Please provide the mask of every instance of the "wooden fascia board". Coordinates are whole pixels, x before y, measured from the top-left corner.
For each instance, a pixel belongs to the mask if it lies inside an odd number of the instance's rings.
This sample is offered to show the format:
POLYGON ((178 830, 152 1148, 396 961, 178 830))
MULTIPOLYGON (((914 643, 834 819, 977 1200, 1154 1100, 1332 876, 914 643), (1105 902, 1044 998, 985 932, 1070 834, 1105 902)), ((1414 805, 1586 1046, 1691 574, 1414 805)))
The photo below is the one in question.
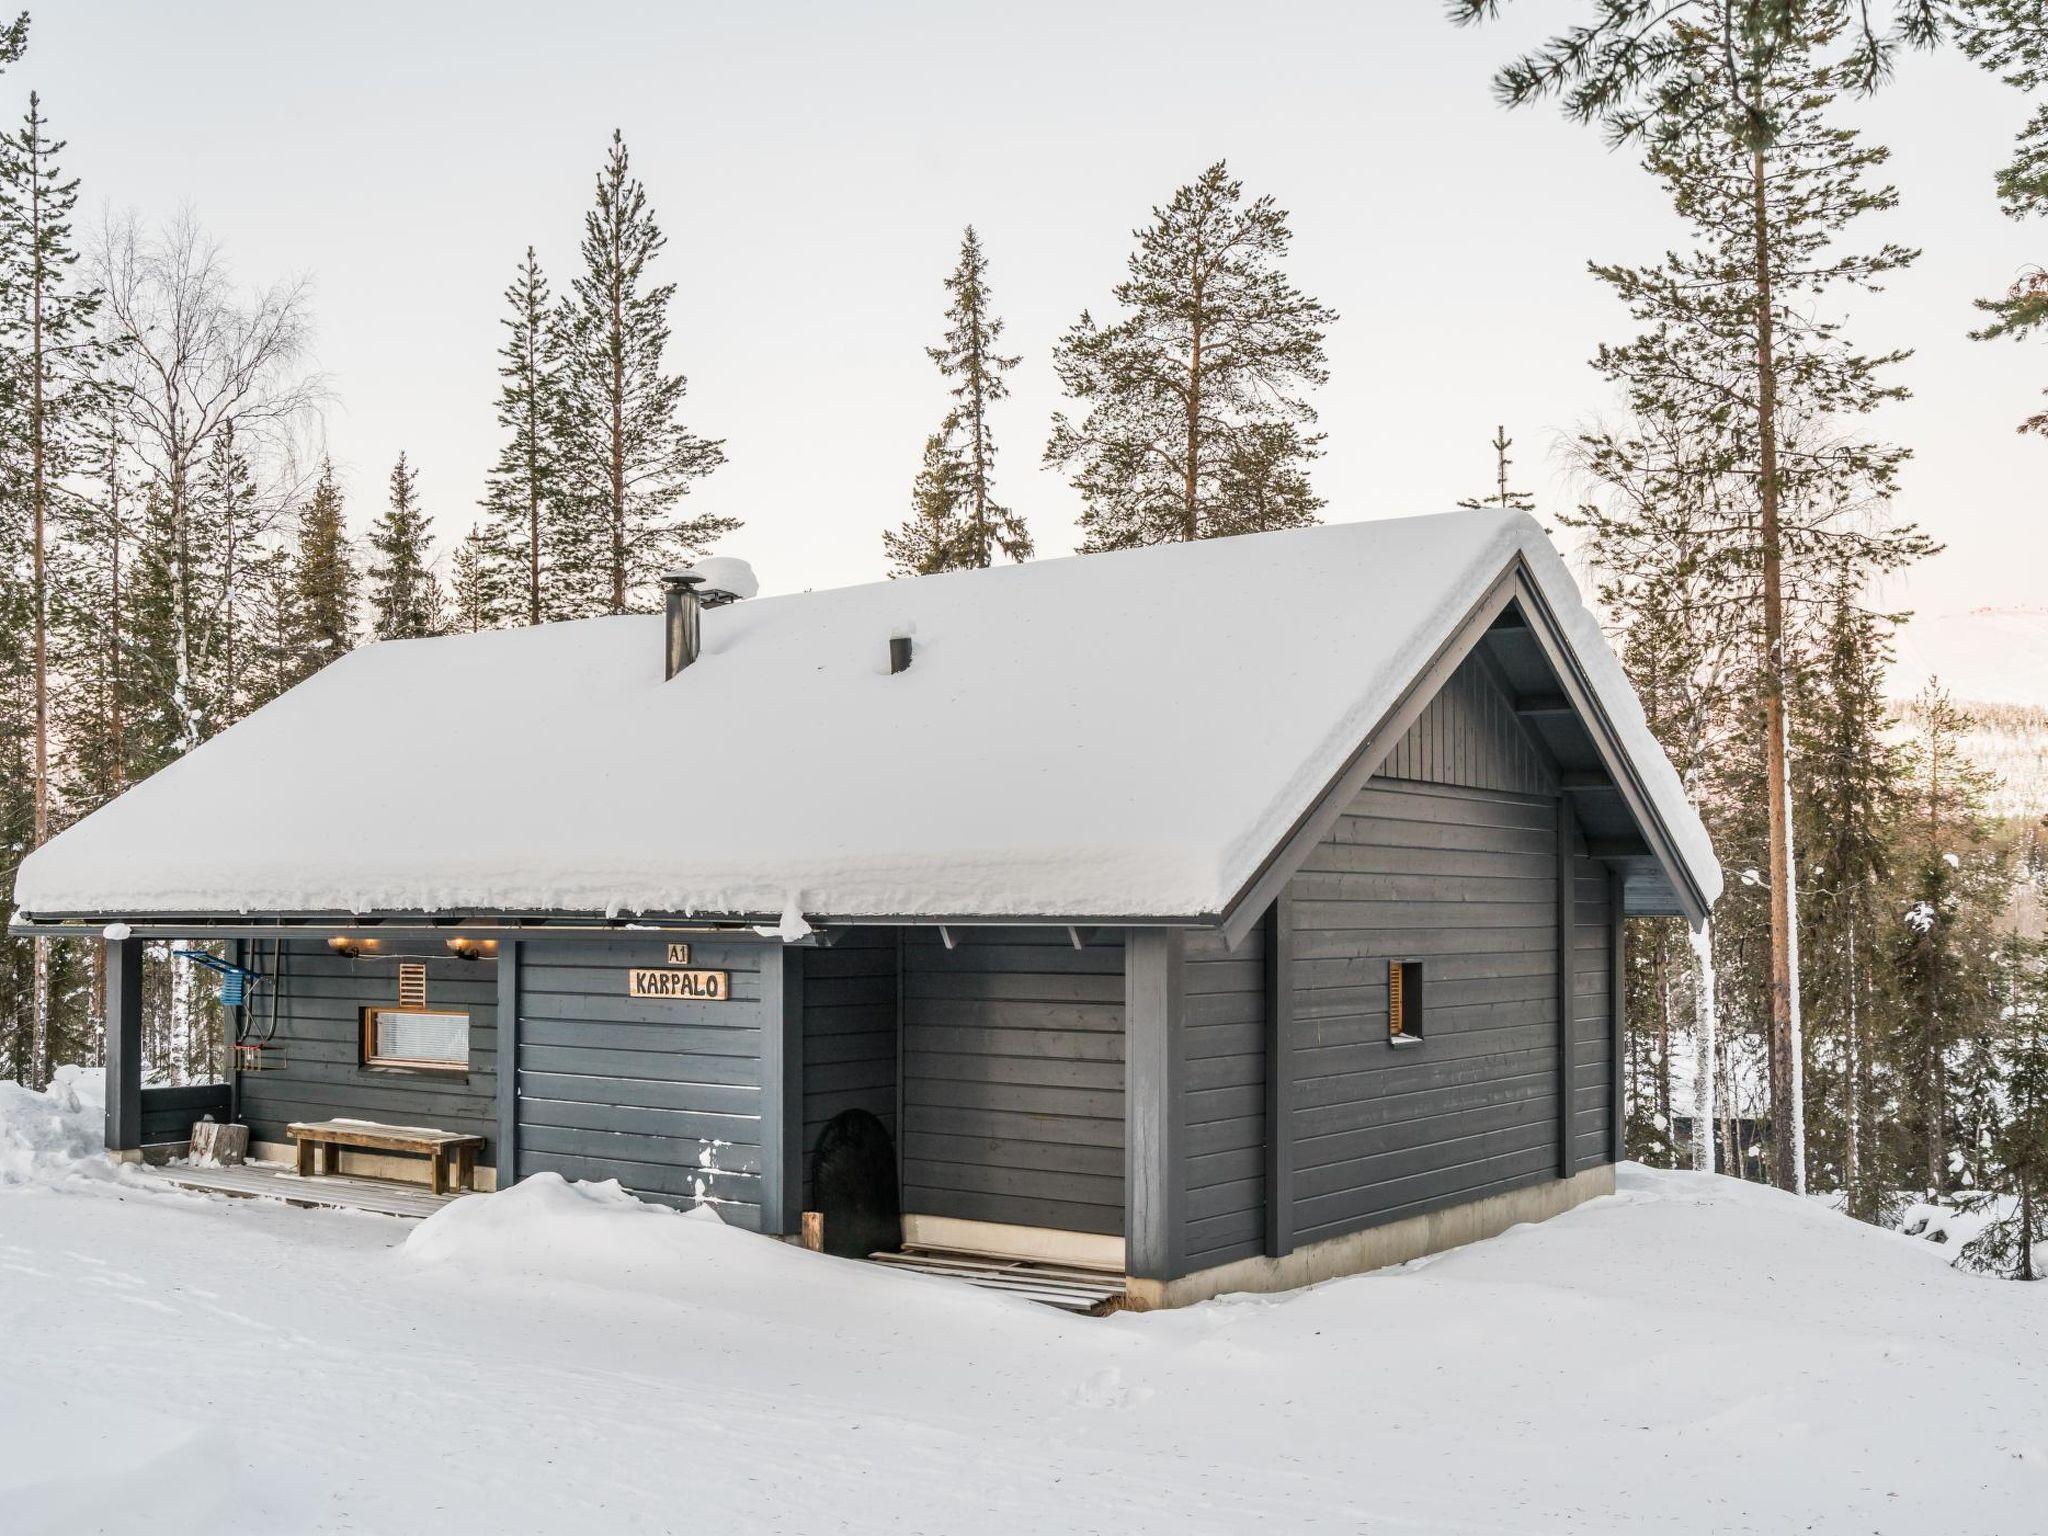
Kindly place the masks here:
POLYGON ((1517 594, 1519 558, 1496 578, 1311 804, 1296 819, 1284 838, 1226 905, 1221 926, 1228 946, 1235 949, 1256 925, 1266 909, 1418 717, 1517 594))
POLYGON ((1526 611, 1533 621, 1529 629, 1589 732, 1603 765, 1658 862, 1669 877, 1690 922, 1705 921, 1709 907, 1678 852, 1676 844, 1620 742, 1620 736, 1581 669, 1546 599, 1518 556, 1516 576, 1526 611))
POLYGON ((1707 907, 1619 742, 1619 738, 1562 635, 1562 631, 1522 557, 1518 554, 1456 627, 1280 843, 1226 906, 1220 926, 1230 948, 1240 944, 1274 899, 1459 666, 1474 652, 1499 614, 1517 603, 1575 713, 1585 723, 1603 764, 1693 923, 1704 919, 1707 907))

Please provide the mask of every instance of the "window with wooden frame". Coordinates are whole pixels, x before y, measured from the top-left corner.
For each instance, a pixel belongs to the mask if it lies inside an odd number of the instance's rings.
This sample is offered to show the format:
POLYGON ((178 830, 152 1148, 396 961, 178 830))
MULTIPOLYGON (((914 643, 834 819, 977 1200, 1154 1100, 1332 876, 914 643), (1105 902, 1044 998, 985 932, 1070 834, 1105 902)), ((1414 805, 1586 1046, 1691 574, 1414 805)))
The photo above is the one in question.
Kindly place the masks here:
POLYGON ((469 1059, 470 1021, 468 1013, 402 1005, 392 1006, 371 1006, 361 1009, 361 1063, 367 1067, 423 1071, 466 1073, 469 1059))
POLYGON ((1423 968, 1420 961, 1391 961, 1388 965, 1387 985, 1388 1005, 1388 1039, 1393 1044, 1419 1043, 1423 1035, 1423 968))

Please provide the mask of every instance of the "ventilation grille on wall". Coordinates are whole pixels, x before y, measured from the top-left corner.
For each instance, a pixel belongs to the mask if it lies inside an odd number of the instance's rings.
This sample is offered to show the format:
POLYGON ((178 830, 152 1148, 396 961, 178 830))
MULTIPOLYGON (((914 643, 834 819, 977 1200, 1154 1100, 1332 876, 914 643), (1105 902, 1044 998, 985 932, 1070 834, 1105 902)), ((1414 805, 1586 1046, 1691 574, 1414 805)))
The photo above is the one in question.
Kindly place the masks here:
POLYGON ((398 996, 399 1005, 404 1008, 425 1008, 427 1001, 427 970, 424 962, 402 962, 399 967, 398 996))

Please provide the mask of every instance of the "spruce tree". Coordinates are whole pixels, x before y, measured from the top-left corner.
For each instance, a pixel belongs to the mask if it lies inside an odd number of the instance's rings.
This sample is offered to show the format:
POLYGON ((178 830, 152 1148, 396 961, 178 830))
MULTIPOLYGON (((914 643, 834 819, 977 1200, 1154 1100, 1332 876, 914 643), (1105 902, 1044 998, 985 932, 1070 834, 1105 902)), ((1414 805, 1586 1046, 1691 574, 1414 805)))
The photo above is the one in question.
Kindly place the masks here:
POLYGON ((251 551, 245 559, 245 607, 247 619, 241 689, 243 713, 253 712, 291 688, 297 680, 302 647, 291 547, 275 542, 251 551))
POLYGON ((209 645, 209 662, 218 675, 212 681, 213 708, 209 734, 229 726, 242 715, 247 645, 242 630, 250 595, 247 580, 249 562, 268 520, 261 507, 251 466, 238 441, 232 420, 218 433, 198 479, 196 499, 205 510, 217 553, 218 565, 203 573, 209 585, 218 584, 218 603, 207 624, 213 635, 209 645))
POLYGON ((1021 359, 1001 354, 997 348, 1005 323, 994 314, 987 282, 986 259, 977 233, 971 224, 964 232, 957 264, 944 283, 951 298, 946 313, 948 328, 941 345, 926 349, 944 377, 952 381, 955 405, 947 426, 964 438, 961 454, 967 474, 967 494, 958 562, 983 569, 992 564, 996 551, 1014 562, 1030 558, 1033 543, 1021 517, 995 500, 993 490, 996 449, 989 421, 989 408, 1009 395, 1004 377, 1021 359))
MULTIPOLYGON (((26 512, 30 686, 32 714, 30 847, 40 847, 53 832, 53 769, 52 576, 59 490, 79 456, 93 387, 97 339, 92 325, 100 294, 78 278, 70 221, 79 182, 64 177, 56 162, 65 144, 49 137, 37 94, 32 92, 21 126, 0 139, 0 346, 4 346, 6 432, 26 512)), ((26 1080, 39 1086, 49 1075, 51 1002, 49 943, 34 940, 31 1055, 26 1080)))
POLYGON ((1971 722, 1938 682, 1930 682, 1908 710, 1907 780, 1898 857, 1899 878, 1889 936, 1901 999, 1896 1040, 1908 1123, 1914 1130, 1924 1187, 1931 1200, 1946 1196, 1956 1185, 1958 1120, 1952 1075, 1994 1025, 2000 989, 1995 985, 1997 922, 2009 892, 2005 858, 1991 837, 1986 804, 1992 776, 1971 762, 1962 745, 1971 722))
MULTIPOLYGON (((1831 304, 1843 289, 1872 289, 1916 254, 1896 245, 1845 253, 1838 242, 1857 217, 1893 206, 1894 192, 1869 180, 1886 155, 1829 119, 1835 95, 1863 45, 1800 5, 1767 16, 1737 7, 1711 37, 1696 24, 1719 0, 1684 0, 1648 26, 1658 47, 1629 74, 1625 42, 1600 29, 1577 50, 1560 40, 1502 71, 1498 89, 1511 102, 1565 90, 1567 109, 1646 145, 1646 166, 1664 182, 1693 242, 1653 267, 1596 266, 1593 271, 1623 298, 1643 330, 1629 344, 1601 348, 1596 365, 1623 388, 1633 411, 1685 425, 1680 438, 1700 451, 1691 472, 1716 478, 1734 522, 1715 557, 1733 592, 1747 593, 1741 627, 1753 636, 1754 697, 1763 754, 1755 791, 1766 803, 1770 1049, 1775 1179, 1787 1189, 1803 1186, 1803 1075, 1788 697, 1799 661, 1795 609, 1823 551, 1854 536, 1853 518, 1889 497, 1904 450, 1855 434, 1849 424, 1904 393, 1886 375, 1901 354, 1863 355, 1848 345, 1831 304)), ((1933 545, 1907 528, 1867 540, 1866 577, 1915 559, 1933 545)))
POLYGON ((291 579, 295 624, 293 682, 304 679, 354 647, 357 639, 357 609, 360 581, 346 529, 344 496, 336 480, 331 460, 323 460, 321 473, 305 506, 300 511, 293 550, 291 579))
POLYGON ((402 451, 390 475, 388 507, 373 526, 369 538, 373 558, 368 577, 372 637, 379 640, 420 638, 441 633, 444 619, 442 597, 431 567, 431 527, 418 501, 416 474, 402 451))
POLYGON ((493 558, 495 548, 479 526, 474 523, 452 551, 448 593, 449 631, 456 633, 473 633, 498 626, 507 607, 506 595, 502 589, 503 569, 493 558))
POLYGON ((1535 508, 1533 496, 1511 487, 1510 474, 1512 462, 1507 451, 1514 445, 1503 426, 1498 426, 1490 445, 1494 449, 1496 477, 1494 489, 1483 497, 1461 499, 1457 506, 1470 510, 1489 508, 1533 512, 1535 508))
POLYGON ((884 530, 883 541, 892 579, 979 566, 967 546, 974 536, 971 530, 972 465, 955 437, 950 420, 927 438, 922 465, 913 485, 910 516, 896 530, 884 530))
POLYGON ((1113 294, 1123 317, 1102 325, 1086 311, 1055 347, 1055 367, 1067 395, 1087 408, 1080 420, 1056 413, 1043 461, 1066 472, 1083 499, 1084 550, 1092 551, 1305 525, 1321 506, 1306 477, 1322 441, 1305 390, 1327 381, 1323 337, 1336 314, 1295 288, 1281 269, 1291 238, 1286 215, 1269 195, 1243 202, 1243 188, 1220 160, 1154 212, 1113 294))
POLYGON ((501 383, 495 419, 507 436, 488 477, 484 505, 489 519, 485 540, 494 573, 491 588, 504 596, 489 622, 539 623, 557 616, 545 554, 559 540, 548 535, 564 511, 559 494, 556 436, 564 415, 557 382, 551 295, 531 245, 514 280, 503 294, 508 312, 501 322, 508 334, 498 354, 501 383))
POLYGON ((550 560, 566 614, 619 613, 648 598, 661 571, 700 553, 740 523, 718 515, 679 516, 679 505, 694 483, 724 462, 722 444, 691 433, 678 418, 687 381, 664 367, 670 334, 667 313, 675 285, 650 283, 649 268, 666 243, 631 166, 622 135, 615 130, 581 243, 582 269, 556 316, 560 390, 557 440, 565 515, 559 519, 550 560))
POLYGON ((1974 1204, 1995 1214, 1959 1257, 1960 1264, 2028 1282, 2044 1278, 2042 1246, 2048 1243, 2048 945, 2013 932, 2002 941, 1997 959, 1999 1016, 1994 1049, 2001 1111, 1988 1138, 1992 1178, 1986 1192, 1974 1204))

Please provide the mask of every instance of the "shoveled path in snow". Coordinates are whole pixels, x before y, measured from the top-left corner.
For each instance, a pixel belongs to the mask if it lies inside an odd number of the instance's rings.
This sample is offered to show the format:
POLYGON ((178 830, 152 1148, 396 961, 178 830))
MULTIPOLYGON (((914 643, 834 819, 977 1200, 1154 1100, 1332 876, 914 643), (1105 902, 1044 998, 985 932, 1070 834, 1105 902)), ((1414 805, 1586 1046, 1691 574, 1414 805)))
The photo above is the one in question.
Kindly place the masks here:
POLYGON ((428 1226, 157 1191, 115 1178, 0 1188, 0 1520, 9 1532, 184 1531, 1247 1532, 2031 1532, 2048 1527, 2048 1290, 1954 1274, 1928 1245, 1856 1225, 1808 1203, 1729 1181, 1629 1169, 1617 1197, 1430 1261, 1285 1297, 1227 1300, 1178 1313, 1088 1321, 943 1282, 809 1255, 700 1220, 652 1214, 563 1186, 462 1203, 428 1226))

